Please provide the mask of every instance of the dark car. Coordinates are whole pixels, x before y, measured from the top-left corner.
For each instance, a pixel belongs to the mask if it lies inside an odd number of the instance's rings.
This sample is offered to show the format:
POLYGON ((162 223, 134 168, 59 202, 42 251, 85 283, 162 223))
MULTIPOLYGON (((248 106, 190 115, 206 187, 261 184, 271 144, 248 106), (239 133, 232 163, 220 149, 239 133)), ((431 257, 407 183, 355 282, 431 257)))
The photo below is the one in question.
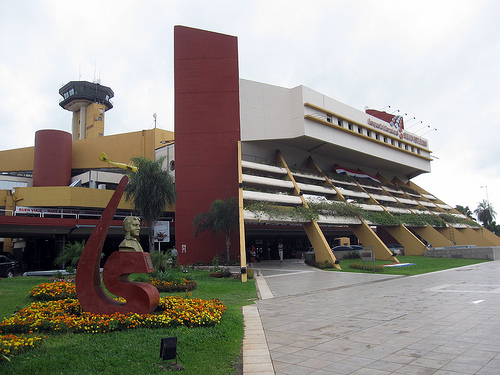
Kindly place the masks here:
POLYGON ((332 248, 332 251, 351 251, 354 249, 350 246, 336 246, 332 248))
POLYGON ((13 277, 16 269, 16 263, 15 261, 10 259, 6 256, 4 255, 0 255, 0 277, 13 277))
POLYGON ((386 244, 387 247, 393 254, 398 255, 404 255, 404 247, 398 244, 386 244))
POLYGON ((351 245, 351 248, 354 250, 364 250, 364 247, 359 245, 351 245))

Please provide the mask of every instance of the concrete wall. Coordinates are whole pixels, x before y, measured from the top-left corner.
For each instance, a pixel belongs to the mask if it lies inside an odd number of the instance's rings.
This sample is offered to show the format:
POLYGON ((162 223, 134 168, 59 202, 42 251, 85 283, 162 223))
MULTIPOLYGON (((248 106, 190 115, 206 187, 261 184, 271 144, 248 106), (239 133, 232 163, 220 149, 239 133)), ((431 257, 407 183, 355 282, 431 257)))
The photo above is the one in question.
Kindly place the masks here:
POLYGON ((494 246, 492 247, 481 247, 459 248, 447 247, 449 248, 440 248, 428 250, 424 251, 424 256, 430 257, 453 258, 466 258, 479 259, 500 260, 500 246, 494 246))

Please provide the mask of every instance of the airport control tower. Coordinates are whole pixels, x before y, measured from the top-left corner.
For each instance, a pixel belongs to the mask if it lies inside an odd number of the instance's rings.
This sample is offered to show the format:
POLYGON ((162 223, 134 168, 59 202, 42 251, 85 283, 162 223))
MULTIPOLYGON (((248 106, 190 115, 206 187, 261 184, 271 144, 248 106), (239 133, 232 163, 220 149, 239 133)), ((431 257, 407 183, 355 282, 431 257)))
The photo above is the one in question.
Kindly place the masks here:
POLYGON ((105 112, 113 107, 111 100, 114 94, 111 88, 95 83, 84 81, 70 81, 59 90, 60 95, 64 98, 59 103, 62 108, 73 112, 72 127, 72 136, 73 140, 100 137, 104 135, 104 116, 105 112))

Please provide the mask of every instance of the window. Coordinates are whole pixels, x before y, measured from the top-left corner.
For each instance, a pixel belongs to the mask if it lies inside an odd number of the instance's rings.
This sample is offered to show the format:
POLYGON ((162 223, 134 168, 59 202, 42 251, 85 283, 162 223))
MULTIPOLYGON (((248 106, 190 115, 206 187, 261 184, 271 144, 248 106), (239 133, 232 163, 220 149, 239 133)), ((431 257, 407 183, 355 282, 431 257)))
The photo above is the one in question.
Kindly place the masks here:
POLYGON ((369 137, 371 137, 371 132, 369 131, 367 131, 366 135, 369 137))
POLYGON ((332 117, 328 115, 326 117, 326 121, 330 123, 332 123, 332 117))
POLYGON ((363 128, 359 127, 358 128, 358 132, 359 134, 363 134, 363 128))
POLYGON ((74 88, 71 88, 68 93, 69 93, 69 97, 70 96, 74 95, 74 88))
POLYGON ((378 140, 380 140, 380 137, 378 133, 375 134, 375 139, 378 140))
POLYGON ((337 119, 338 126, 342 127, 343 126, 342 121, 341 119, 337 119))
POLYGON ((348 123, 348 129, 352 131, 353 129, 353 124, 352 123, 348 123))

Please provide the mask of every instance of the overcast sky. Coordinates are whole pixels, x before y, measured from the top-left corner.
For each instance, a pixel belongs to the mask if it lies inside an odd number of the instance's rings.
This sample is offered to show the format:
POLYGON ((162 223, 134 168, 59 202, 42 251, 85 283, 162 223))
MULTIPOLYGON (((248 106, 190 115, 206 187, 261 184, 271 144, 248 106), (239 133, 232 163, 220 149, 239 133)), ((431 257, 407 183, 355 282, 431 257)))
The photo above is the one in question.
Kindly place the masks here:
POLYGON ((413 181, 451 205, 468 205, 473 211, 488 192, 490 202, 500 215, 499 127, 500 117, 500 1, 491 0, 409 1, 394 0, 298 1, 293 0, 217 1, 126 1, 93 1, 0 0, 0 150, 33 146, 35 130, 51 128, 70 131, 71 113, 59 107, 59 88, 71 80, 99 80, 114 90, 114 108, 106 114, 106 135, 152 128, 153 113, 157 113, 158 127, 173 131, 173 27, 182 25, 238 36, 240 77, 289 88, 304 85, 360 110, 367 107, 405 113, 406 127, 427 138, 435 159, 430 174, 418 177, 413 181))

